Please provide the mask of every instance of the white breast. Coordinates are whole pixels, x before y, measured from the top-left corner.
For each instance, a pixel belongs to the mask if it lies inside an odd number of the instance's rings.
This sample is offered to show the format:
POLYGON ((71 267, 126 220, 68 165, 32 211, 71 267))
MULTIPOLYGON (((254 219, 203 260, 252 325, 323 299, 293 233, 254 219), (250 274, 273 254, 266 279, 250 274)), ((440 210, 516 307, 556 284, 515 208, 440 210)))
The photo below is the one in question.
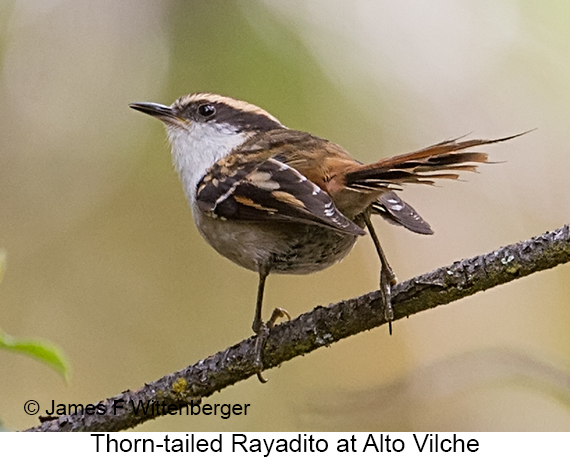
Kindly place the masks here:
POLYGON ((234 149, 242 144, 250 137, 252 133, 236 133, 228 124, 204 123, 193 122, 185 127, 167 125, 167 134, 172 147, 173 162, 182 182, 185 194, 192 207, 194 202, 197 185, 212 165, 220 159, 224 157, 234 149))

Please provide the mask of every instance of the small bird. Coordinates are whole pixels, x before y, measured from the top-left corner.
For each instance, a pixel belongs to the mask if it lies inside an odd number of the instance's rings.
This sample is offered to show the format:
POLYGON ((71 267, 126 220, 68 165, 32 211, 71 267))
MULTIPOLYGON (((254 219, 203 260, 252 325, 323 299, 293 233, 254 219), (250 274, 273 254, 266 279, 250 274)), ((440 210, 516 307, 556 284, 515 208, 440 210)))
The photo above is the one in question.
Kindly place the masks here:
POLYGON ((396 277, 384 254, 371 222, 371 215, 377 214, 389 222, 420 234, 433 234, 432 229, 415 210, 394 192, 407 183, 433 184, 435 179, 458 179, 457 171, 476 171, 477 164, 487 162, 487 153, 467 152, 467 148, 505 141, 519 135, 491 140, 448 140, 415 152, 382 159, 371 164, 363 164, 354 159, 340 146, 306 132, 289 129, 276 118, 258 106, 225 96, 208 93, 195 93, 180 97, 170 106, 146 102, 131 103, 130 107, 161 120, 165 125, 172 148, 173 159, 200 234, 219 253, 242 267, 257 272, 259 279, 253 330, 257 336, 255 360, 258 377, 264 383, 261 355, 270 329, 278 318, 290 315, 278 307, 266 323, 262 320, 262 302, 266 278, 270 273, 306 274, 322 270, 342 260, 351 250, 359 237, 369 232, 381 262, 380 287, 384 304, 384 317, 391 327, 393 312, 391 305, 391 288, 396 282, 396 277))

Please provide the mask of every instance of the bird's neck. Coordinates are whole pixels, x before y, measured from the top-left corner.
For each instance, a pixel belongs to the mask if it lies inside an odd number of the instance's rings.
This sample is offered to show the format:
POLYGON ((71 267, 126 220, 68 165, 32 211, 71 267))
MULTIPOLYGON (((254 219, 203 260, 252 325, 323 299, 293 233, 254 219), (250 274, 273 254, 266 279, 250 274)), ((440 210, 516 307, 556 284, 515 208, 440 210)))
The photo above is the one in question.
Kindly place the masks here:
POLYGON ((254 133, 246 132, 235 133, 228 125, 196 124, 190 129, 168 129, 168 135, 172 148, 173 162, 182 182, 185 193, 190 203, 194 201, 198 183, 212 165, 245 142, 254 133))

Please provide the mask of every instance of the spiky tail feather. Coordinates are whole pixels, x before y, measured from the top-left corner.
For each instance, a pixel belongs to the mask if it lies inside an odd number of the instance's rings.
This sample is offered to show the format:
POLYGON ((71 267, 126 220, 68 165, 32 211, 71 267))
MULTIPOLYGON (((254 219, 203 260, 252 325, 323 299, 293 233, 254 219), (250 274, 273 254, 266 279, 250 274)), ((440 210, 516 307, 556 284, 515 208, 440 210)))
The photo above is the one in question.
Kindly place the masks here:
POLYGON ((461 141, 457 139, 445 141, 418 151, 380 160, 368 165, 362 165, 345 175, 346 185, 354 189, 365 190, 377 190, 382 188, 393 189, 400 189, 402 184, 410 183, 433 184, 435 179, 458 179, 459 175, 456 171, 476 171, 478 164, 488 162, 488 154, 479 152, 460 152, 473 147, 486 145, 506 141, 522 135, 527 132, 503 138, 488 140, 476 139, 461 141))

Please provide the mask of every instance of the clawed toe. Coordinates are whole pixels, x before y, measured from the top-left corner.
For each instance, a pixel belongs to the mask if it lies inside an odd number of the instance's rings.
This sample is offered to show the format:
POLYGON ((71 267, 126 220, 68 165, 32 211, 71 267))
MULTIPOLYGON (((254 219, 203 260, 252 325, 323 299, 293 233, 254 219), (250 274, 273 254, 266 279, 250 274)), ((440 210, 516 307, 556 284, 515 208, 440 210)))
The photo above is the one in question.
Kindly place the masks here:
POLYGON ((392 322, 394 318, 394 314, 392 306, 391 297, 391 289, 393 284, 395 284, 395 276, 390 272, 386 274, 384 268, 380 275, 380 289, 382 297, 384 308, 384 319, 388 322, 389 330, 389 334, 392 335, 392 322))
POLYGON ((286 317, 291 321, 291 317, 287 310, 280 308, 275 308, 270 318, 266 323, 262 323, 258 326, 256 342, 255 343, 255 356, 254 365, 256 368, 256 373, 258 380, 262 383, 266 383, 267 379, 263 377, 262 372, 264 368, 262 360, 262 352, 266 345, 270 330, 274 327, 277 320, 282 317, 286 317))

